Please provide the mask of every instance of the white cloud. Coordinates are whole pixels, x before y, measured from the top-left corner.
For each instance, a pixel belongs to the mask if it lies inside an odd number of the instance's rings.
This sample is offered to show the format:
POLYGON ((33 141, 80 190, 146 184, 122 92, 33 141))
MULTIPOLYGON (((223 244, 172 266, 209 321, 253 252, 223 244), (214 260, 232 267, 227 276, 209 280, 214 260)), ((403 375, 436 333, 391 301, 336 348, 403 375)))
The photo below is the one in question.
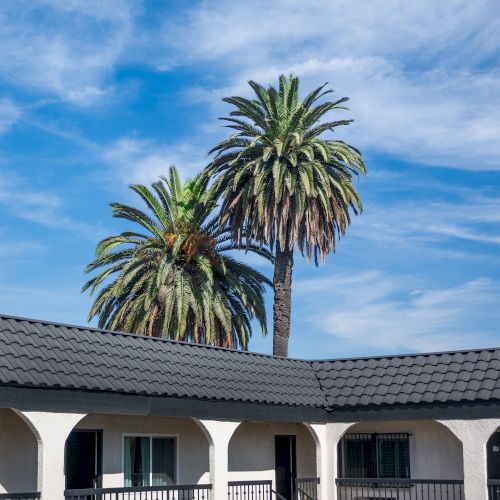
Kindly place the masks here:
POLYGON ((19 107, 14 104, 11 100, 4 98, 0 98, 0 134, 8 131, 12 126, 20 117, 22 113, 19 107))
POLYGON ((277 0, 271 3, 265 0, 254 0, 242 2, 205 0, 189 11, 181 24, 176 17, 165 20, 164 41, 180 51, 179 58, 225 61, 242 66, 279 56, 288 63, 304 55, 334 53, 350 54, 357 57, 365 54, 382 53, 391 57, 414 56, 420 61, 431 58, 443 58, 464 63, 454 49, 457 42, 468 41, 463 51, 468 55, 467 63, 477 62, 495 54, 499 43, 494 35, 500 23, 496 15, 500 10, 498 3, 493 0, 479 0, 473 4, 465 0, 437 3, 432 0, 423 0, 411 3, 398 0, 385 0, 370 4, 362 0, 317 0, 305 3, 299 0, 277 0))
POLYGON ((75 283, 74 287, 68 286, 67 279, 60 283, 53 283, 51 287, 33 286, 17 286, 11 281, 0 282, 0 310, 11 315, 71 323, 72 324, 85 324, 85 313, 90 307, 90 300, 87 296, 80 294, 80 285, 75 283))
POLYGON ((351 276, 330 276, 314 280, 297 280, 294 286, 294 292, 301 302, 300 308, 310 312, 306 316, 316 327, 356 350, 360 348, 390 353, 405 351, 431 351, 497 345, 500 338, 500 283, 490 279, 482 278, 448 287, 431 287, 421 280, 411 276, 392 276, 379 271, 370 271, 351 276))
POLYGON ((166 175, 170 166, 175 165, 183 178, 191 177, 197 174, 204 166, 206 162, 205 154, 198 148, 187 142, 178 143, 170 145, 159 145, 149 141, 124 136, 102 151, 101 158, 112 167, 112 175, 119 178, 126 183, 135 183, 148 184, 157 180, 162 175, 166 175))
POLYGON ((349 235, 374 242, 384 246, 403 248, 418 253, 426 251, 436 256, 438 249, 448 255, 453 255, 461 257, 478 258, 477 246, 469 249, 465 244, 471 242, 486 245, 492 248, 500 246, 500 198, 491 196, 482 195, 478 192, 469 190, 458 191, 458 198, 453 201, 439 201, 431 195, 429 188, 426 200, 397 201, 384 205, 378 203, 366 203, 364 212, 360 217, 356 217, 349 231, 349 235), (450 244, 454 240, 453 248, 450 244))
POLYGON ((38 191, 27 189, 23 186, 27 181, 16 178, 9 177, 5 175, 0 175, 0 205, 5 206, 10 213, 15 217, 30 221, 54 229, 67 230, 72 232, 80 237, 94 241, 101 236, 105 236, 102 228, 89 224, 78 221, 67 215, 61 198, 52 192, 38 191))
POLYGON ((121 1, 47 0, 36 2, 20 0, 15 2, 3 2, 0 7, 0 43, 2 47, 0 58, 0 76, 17 85, 51 94, 78 105, 86 105, 93 104, 109 91, 108 80, 109 73, 129 39, 131 30, 131 3, 126 0, 121 1))
POLYGON ((216 105, 217 114, 221 111, 220 96, 249 93, 245 80, 252 79, 265 83, 275 82, 278 74, 293 71, 301 77, 305 90, 329 80, 339 95, 349 95, 355 124, 341 131, 342 135, 366 150, 387 152, 413 162, 475 170, 500 170, 500 96, 497 90, 500 85, 500 73, 493 62, 500 47, 500 39, 495 35, 500 29, 500 4, 492 0, 483 0, 473 4, 460 0, 437 3, 431 0, 410 3, 391 0, 371 4, 359 1, 323 0, 308 3, 286 0, 278 0, 270 4, 264 1, 203 3, 187 15, 188 24, 176 25, 173 20, 166 25, 165 36, 178 55, 178 63, 209 61, 224 68, 228 83, 218 88, 194 87, 188 95, 195 100, 204 99, 216 105))
POLYGON ((44 245, 34 241, 17 241, 11 240, 7 238, 2 235, 2 241, 0 244, 0 258, 4 259, 6 257, 17 257, 27 255, 39 254, 41 252, 45 250, 44 245))

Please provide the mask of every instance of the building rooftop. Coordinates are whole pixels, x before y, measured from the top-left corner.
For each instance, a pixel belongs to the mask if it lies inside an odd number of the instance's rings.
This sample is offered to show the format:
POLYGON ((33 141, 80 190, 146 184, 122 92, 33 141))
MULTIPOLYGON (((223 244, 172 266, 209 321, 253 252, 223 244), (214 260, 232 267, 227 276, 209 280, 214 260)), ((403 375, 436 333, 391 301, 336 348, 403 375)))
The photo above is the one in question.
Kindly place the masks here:
POLYGON ((64 389, 216 401, 229 401, 332 410, 338 409, 411 404, 440 404, 500 400, 500 349, 487 349, 421 354, 396 355, 334 360, 299 360, 146 337, 85 327, 0 315, 0 385, 50 389, 64 389))

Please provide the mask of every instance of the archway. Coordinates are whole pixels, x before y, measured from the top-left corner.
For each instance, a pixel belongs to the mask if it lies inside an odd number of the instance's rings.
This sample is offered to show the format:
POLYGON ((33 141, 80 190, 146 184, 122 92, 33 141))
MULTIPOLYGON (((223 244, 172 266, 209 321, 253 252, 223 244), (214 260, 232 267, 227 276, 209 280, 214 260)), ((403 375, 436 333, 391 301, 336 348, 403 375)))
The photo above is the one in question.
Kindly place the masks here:
MULTIPOLYGON (((387 478, 393 470, 394 477, 420 479, 440 479, 463 480, 463 451, 461 442, 445 425, 433 420, 409 420, 407 421, 377 421, 361 422, 353 425, 347 429, 338 444, 338 477, 346 477, 346 437, 356 443, 350 447, 354 450, 366 448, 364 455, 384 451, 387 456, 384 464, 370 464, 366 462, 357 467, 357 471, 360 476, 369 472, 373 474, 375 469, 380 473, 380 468, 387 478), (378 444, 378 450, 370 451, 373 447, 373 443, 378 444), (400 462, 392 463, 396 456, 400 462)), ((351 470, 356 470, 356 466, 351 464, 351 470)))
POLYGON ((280 490, 280 486, 287 492, 294 487, 295 478, 316 477, 318 468, 317 459, 317 446, 311 431, 303 423, 265 422, 246 422, 241 423, 235 431, 229 443, 228 452, 229 481, 271 481, 275 489, 280 490), (291 462, 288 468, 286 461, 291 462))
MULTIPOLYGON (((492 482, 500 481, 500 427, 492 434, 488 440, 486 449, 487 457, 487 477, 488 481, 494 481, 492 482)), ((500 491, 500 483, 498 488, 500 491)))
POLYGON ((0 493, 37 492, 38 460, 38 449, 39 445, 37 437, 25 420, 12 409, 2 408, 0 411, 0 493))
POLYGON ((74 433, 99 432, 102 437, 101 472, 100 485, 105 488, 143 485, 127 481, 127 467, 131 469, 129 473, 134 475, 133 465, 126 461, 127 447, 134 446, 137 452, 137 446, 145 446, 151 453, 151 461, 155 460, 153 447, 158 446, 158 453, 162 454, 164 470, 159 471, 157 466, 150 464, 149 478, 144 478, 144 486, 153 481, 153 474, 162 475, 155 478, 161 483, 192 484, 205 484, 210 482, 209 461, 209 441, 202 429, 194 419, 181 417, 166 417, 105 414, 89 414, 74 427, 74 433))

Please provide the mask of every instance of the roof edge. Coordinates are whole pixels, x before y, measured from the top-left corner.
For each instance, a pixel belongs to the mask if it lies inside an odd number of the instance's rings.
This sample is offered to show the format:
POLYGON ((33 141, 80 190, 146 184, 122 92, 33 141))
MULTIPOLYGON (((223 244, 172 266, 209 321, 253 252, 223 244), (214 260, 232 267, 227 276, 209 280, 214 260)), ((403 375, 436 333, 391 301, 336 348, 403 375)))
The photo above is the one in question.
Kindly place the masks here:
POLYGON ((495 351, 500 350, 500 347, 492 347, 452 350, 422 352, 418 352, 397 354, 387 354, 367 356, 335 358, 325 358, 321 359, 286 357, 252 351, 248 351, 209 345, 169 339, 165 338, 151 337, 119 331, 104 329, 92 326, 86 326, 68 323, 31 318, 0 313, 0 319, 7 319, 17 321, 23 321, 59 327, 71 328, 81 330, 87 330, 98 333, 115 335, 129 337, 144 341, 164 342, 198 348, 231 352, 237 353, 241 355, 248 355, 260 357, 279 359, 309 364, 318 363, 325 363, 340 362, 387 359, 412 357, 413 358, 422 356, 424 357, 444 355, 463 354, 474 352, 490 351, 495 351))

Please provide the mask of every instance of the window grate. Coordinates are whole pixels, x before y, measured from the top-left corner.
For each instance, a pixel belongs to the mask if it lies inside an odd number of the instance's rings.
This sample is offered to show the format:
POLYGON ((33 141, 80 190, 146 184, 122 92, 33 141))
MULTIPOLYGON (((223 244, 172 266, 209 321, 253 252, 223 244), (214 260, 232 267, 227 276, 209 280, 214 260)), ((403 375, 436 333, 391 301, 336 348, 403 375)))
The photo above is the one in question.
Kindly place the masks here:
POLYGON ((406 433, 351 433, 345 435, 339 443, 338 453, 339 459, 339 477, 346 478, 401 478, 406 479, 410 478, 410 434, 406 433))

